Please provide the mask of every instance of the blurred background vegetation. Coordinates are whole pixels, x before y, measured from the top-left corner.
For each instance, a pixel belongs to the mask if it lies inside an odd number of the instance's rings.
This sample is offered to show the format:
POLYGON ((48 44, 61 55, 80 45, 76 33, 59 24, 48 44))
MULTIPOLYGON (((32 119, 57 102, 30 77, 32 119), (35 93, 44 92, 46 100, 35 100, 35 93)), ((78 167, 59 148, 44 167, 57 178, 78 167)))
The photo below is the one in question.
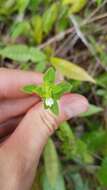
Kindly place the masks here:
POLYGON ((87 97, 90 103, 89 111, 85 114, 68 122, 62 124, 46 146, 38 170, 38 174, 31 190, 107 190, 107 44, 107 0, 26 0, 0 0, 0 67, 12 68, 26 70, 30 70, 44 72, 51 64, 50 57, 58 57, 73 63, 78 66, 86 70, 90 77, 92 77, 96 80, 96 84, 82 81, 83 74, 81 71, 81 80, 74 80, 74 78, 69 79, 73 87, 72 91, 83 95, 87 97))

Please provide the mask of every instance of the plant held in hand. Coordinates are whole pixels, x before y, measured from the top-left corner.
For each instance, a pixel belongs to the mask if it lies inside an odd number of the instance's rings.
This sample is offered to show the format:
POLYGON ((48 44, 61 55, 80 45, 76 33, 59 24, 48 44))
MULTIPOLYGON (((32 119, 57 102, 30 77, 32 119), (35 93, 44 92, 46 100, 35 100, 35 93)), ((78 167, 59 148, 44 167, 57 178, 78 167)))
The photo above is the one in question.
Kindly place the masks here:
POLYGON ((30 94, 34 94, 34 93, 38 95, 42 98, 44 103, 44 107, 45 109, 49 109, 56 115, 58 115, 59 114, 58 101, 63 94, 71 91, 71 84, 67 82, 63 81, 63 82, 56 84, 55 82, 55 78, 56 72, 51 66, 46 73, 44 75, 43 80, 43 84, 39 85, 41 86, 33 85, 28 85, 23 88, 23 91, 30 94))

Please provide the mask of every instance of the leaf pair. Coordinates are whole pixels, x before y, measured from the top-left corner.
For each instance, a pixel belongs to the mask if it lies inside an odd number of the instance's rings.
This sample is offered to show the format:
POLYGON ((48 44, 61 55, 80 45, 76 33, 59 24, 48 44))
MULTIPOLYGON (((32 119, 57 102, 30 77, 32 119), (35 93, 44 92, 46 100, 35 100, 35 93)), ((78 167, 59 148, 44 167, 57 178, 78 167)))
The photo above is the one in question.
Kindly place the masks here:
POLYGON ((54 114, 58 115, 59 113, 58 101, 63 94, 69 92, 70 92, 71 88, 71 84, 70 84, 67 82, 62 82, 58 84, 55 84, 55 78, 56 78, 55 74, 56 74, 55 70, 51 67, 52 68, 49 68, 47 72, 44 75, 43 80, 43 84, 39 85, 41 86, 32 85, 28 85, 23 88, 24 92, 31 94, 35 93, 35 94, 39 95, 43 100, 44 102, 44 106, 47 110, 49 108, 54 114))

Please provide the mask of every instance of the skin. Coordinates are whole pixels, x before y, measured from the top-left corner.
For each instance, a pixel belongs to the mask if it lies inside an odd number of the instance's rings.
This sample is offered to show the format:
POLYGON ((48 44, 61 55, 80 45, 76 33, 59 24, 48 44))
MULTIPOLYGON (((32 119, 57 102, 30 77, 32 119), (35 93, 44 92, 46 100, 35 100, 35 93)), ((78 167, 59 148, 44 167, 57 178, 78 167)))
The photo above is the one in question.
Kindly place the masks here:
POLYGON ((20 91, 23 86, 29 84, 38 84, 42 82, 42 74, 30 72, 26 72, 15 70, 6 69, 2 68, 0 71, 0 135, 1 139, 0 150, 0 189, 5 190, 17 190, 21 189, 26 190, 30 190, 37 168, 41 154, 46 143, 48 139, 54 132, 58 127, 58 125, 62 122, 78 115, 83 112, 85 112, 88 108, 88 104, 87 100, 83 96, 76 94, 67 94, 62 97, 59 102, 60 112, 59 116, 54 116, 50 111, 44 110, 42 102, 39 97, 35 95, 29 96, 20 91))

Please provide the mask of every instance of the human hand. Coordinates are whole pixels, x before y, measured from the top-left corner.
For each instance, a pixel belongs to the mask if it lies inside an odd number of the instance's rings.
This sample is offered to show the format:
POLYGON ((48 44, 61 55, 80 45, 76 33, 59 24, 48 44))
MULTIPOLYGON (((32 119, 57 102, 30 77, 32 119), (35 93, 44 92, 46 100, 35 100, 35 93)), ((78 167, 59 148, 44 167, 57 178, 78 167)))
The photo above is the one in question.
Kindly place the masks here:
POLYGON ((50 111, 44 110, 42 102, 38 96, 27 96, 19 90, 27 84, 33 84, 37 83, 37 84, 42 82, 42 74, 35 73, 31 72, 26 72, 14 70, 2 69, 0 71, 0 132, 1 136, 7 134, 12 131, 14 127, 16 128, 12 134, 1 143, 0 148, 0 189, 5 190, 17 190, 21 189, 26 190, 30 190, 35 174, 38 164, 40 156, 46 143, 49 136, 53 134, 53 133, 60 123, 83 112, 87 110, 88 106, 88 102, 83 96, 75 94, 67 94, 62 97, 59 102, 60 113, 59 116, 54 116, 50 111), (20 116, 26 114, 21 120, 17 127, 11 122, 14 117, 20 116), (10 125, 10 124, 12 124, 12 129, 10 125), (7 126, 8 123, 9 129, 7 126))

